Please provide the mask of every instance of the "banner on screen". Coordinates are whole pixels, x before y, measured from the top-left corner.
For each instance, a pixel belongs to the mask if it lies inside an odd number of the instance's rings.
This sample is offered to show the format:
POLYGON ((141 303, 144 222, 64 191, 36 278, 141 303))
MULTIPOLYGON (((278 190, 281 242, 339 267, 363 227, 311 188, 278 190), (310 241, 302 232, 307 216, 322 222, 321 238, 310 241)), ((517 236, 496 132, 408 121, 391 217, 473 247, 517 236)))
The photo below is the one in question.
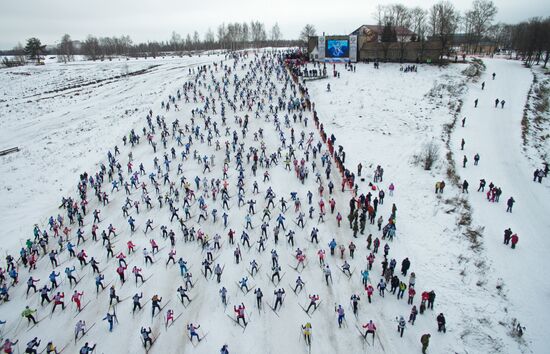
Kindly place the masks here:
POLYGON ((344 58, 349 57, 349 39, 327 39, 326 42, 326 51, 325 56, 329 58, 344 58))

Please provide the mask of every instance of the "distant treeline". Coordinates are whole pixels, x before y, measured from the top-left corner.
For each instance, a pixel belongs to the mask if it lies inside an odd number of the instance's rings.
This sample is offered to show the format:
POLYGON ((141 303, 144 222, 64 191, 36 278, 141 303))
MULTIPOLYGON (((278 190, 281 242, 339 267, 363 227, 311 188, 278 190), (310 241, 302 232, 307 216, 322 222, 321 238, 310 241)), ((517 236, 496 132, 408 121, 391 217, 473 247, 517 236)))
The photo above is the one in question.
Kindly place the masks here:
MULTIPOLYGON (((429 39, 441 42, 442 53, 453 54, 460 44, 460 50, 468 54, 479 54, 483 45, 487 43, 492 52, 503 50, 514 53, 529 65, 542 61, 545 67, 550 57, 550 17, 538 17, 516 24, 493 23, 498 10, 492 0, 473 0, 471 8, 461 14, 449 0, 441 0, 427 9, 418 7, 410 8, 402 4, 378 5, 373 15, 378 25, 383 29, 380 41, 384 43, 396 42, 404 49, 409 41, 422 42, 429 39), (401 29, 407 29, 413 32, 413 36, 401 29)), ((142 57, 155 57, 165 55, 187 55, 206 50, 237 50, 247 48, 270 47, 305 47, 309 37, 316 35, 316 28, 311 24, 306 24, 299 35, 299 39, 285 40, 277 22, 267 31, 264 24, 258 21, 237 22, 218 25, 215 32, 210 29, 201 37, 197 31, 183 37, 174 31, 167 41, 151 41, 144 43, 134 43, 130 36, 110 37, 97 37, 90 34, 85 40, 72 40, 70 34, 63 35, 59 44, 52 48, 44 46, 37 37, 28 39, 25 47, 20 44, 11 50, 0 51, 0 55, 12 55, 1 62, 6 66, 21 65, 29 59, 40 64, 40 59, 45 55, 57 55, 59 61, 67 62, 74 60, 74 55, 82 55, 91 60, 108 59, 117 56, 142 57)))
POLYGON ((25 62, 26 57, 32 60, 40 60, 40 56, 49 55, 57 55, 60 61, 66 62, 74 60, 74 55, 82 55, 91 60, 111 58, 117 56, 142 57, 155 57, 168 54, 173 55, 189 55, 198 51, 213 50, 237 50, 247 48, 270 47, 285 47, 298 46, 302 43, 298 40, 284 40, 277 22, 268 33, 263 23, 256 21, 248 23, 232 23, 219 25, 215 34, 210 28, 202 39, 196 30, 192 35, 188 33, 185 39, 175 31, 167 41, 152 41, 141 43, 134 43, 130 36, 110 37, 98 37, 90 35, 83 41, 73 40, 69 34, 63 35, 58 45, 52 48, 44 46, 38 38, 28 39, 25 48, 20 44, 10 50, 0 51, 0 55, 6 55, 15 56, 17 61, 25 62))

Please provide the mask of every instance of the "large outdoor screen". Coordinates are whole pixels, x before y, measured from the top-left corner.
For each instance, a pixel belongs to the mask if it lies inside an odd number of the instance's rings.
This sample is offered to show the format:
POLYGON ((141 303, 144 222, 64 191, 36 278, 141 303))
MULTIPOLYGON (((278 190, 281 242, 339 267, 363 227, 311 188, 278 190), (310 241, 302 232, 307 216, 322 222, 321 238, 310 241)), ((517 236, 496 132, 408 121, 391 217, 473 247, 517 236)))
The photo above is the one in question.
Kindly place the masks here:
POLYGON ((326 57, 335 58, 349 57, 349 40, 340 40, 330 39, 326 41, 326 57))

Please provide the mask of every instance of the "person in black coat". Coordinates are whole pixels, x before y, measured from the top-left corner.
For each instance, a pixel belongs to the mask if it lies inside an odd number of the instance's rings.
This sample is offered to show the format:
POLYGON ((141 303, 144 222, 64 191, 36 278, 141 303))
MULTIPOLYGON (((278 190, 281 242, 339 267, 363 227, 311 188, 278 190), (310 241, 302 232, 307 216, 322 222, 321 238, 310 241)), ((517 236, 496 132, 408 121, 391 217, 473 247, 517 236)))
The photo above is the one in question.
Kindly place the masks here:
POLYGON ((441 332, 446 333, 446 330, 445 325, 446 321, 444 316, 443 313, 440 313, 437 317, 438 328, 438 332, 441 332))
POLYGON ((408 257, 402 261, 402 265, 401 270, 402 275, 406 276, 407 274, 407 272, 410 267, 410 262, 408 258, 408 257))
POLYGON ((436 295, 434 291, 433 290, 429 292, 428 304, 427 308, 431 308, 433 311, 433 306, 435 299, 436 295))

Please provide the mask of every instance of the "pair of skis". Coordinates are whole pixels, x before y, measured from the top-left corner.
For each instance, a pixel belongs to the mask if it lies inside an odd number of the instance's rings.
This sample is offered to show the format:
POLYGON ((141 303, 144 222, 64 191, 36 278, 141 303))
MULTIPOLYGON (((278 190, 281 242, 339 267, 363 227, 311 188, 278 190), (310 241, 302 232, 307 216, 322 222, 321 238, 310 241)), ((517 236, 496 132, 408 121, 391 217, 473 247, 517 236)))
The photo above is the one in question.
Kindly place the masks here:
POLYGON ((79 311, 77 308, 77 312, 73 318, 75 318, 88 306, 91 302, 91 300, 88 300, 80 309, 79 311))
POLYGON ((314 306, 314 308, 311 314, 306 310, 306 308, 299 303, 299 305, 306 314, 307 315, 311 318, 312 316, 319 307, 321 305, 322 301, 321 299, 317 304, 317 306, 314 306))
POLYGON ((372 345, 374 348, 375 337, 377 338, 379 343, 381 347, 383 352, 385 352, 385 350, 379 337, 379 336, 376 335, 376 332, 374 332, 373 336, 372 343, 369 343, 368 338, 367 340, 368 333, 363 334, 363 333, 358 325, 356 325, 356 327, 360 335, 365 343, 370 346, 372 345))
MULTIPOLYGON (((270 308, 277 316, 278 317, 280 317, 276 309, 268 303, 266 302, 267 304, 270 308)), ((282 308, 282 303, 283 305, 285 296, 283 296, 283 298, 281 302, 281 304, 279 308, 279 309, 282 308)))
POLYGON ((248 290, 243 289, 248 287, 243 286, 238 282, 236 282, 236 283, 240 289, 243 293, 245 295, 249 294, 248 293, 256 288, 256 285, 252 285, 249 287, 248 288, 248 290))
POLYGON ((160 332, 159 334, 155 336, 153 334, 149 347, 147 347, 145 342, 142 336, 143 335, 140 335, 140 339, 145 350, 145 353, 148 354, 151 349, 158 338, 161 334, 160 332))
POLYGON ((371 345, 367 339, 367 337, 368 333, 363 333, 361 329, 357 324, 356 327, 363 341, 363 343, 365 343, 369 346, 374 346, 374 338, 373 336, 373 341, 371 345))
POLYGON ((231 320, 242 328, 243 328, 243 334, 244 332, 249 324, 250 324, 251 316, 252 315, 248 315, 248 320, 249 320, 246 325, 242 324, 236 319, 232 317, 228 314, 226 314, 228 318, 232 319, 231 320))
POLYGON ((266 275, 269 281, 271 281, 274 286, 278 286, 279 285, 281 281, 284 277, 286 273, 287 272, 283 272, 283 274, 279 277, 278 278, 277 284, 276 282, 275 284, 273 277, 269 277, 269 274, 266 273, 266 275))
MULTIPOLYGON (((254 278, 255 276, 252 272, 252 271, 247 269, 247 271, 250 275, 250 276, 254 278)), ((261 265, 257 267, 256 270, 256 275, 258 274, 261 268, 261 265)))
POLYGON ((207 332, 202 336, 203 337, 199 336, 199 339, 197 343, 193 342, 192 338, 189 334, 188 332, 187 336, 195 349, 202 341, 202 340, 206 338, 209 332, 207 332))
POLYGON ((300 261, 295 267, 289 264, 287 265, 290 267, 300 274, 303 272, 306 267, 308 263, 308 261, 303 262, 305 263, 300 263, 300 261), (298 270, 298 268, 300 264, 302 264, 302 266, 301 270, 298 270))
POLYGON ((353 273, 354 273, 356 268, 352 268, 354 269, 352 271, 348 271, 348 273, 345 272, 347 271, 342 268, 339 269, 345 274, 343 275, 345 275, 349 278, 347 279, 351 279, 352 275, 353 277, 353 273))
POLYGON ((165 330, 169 330, 167 329, 170 328, 183 314, 183 312, 181 313, 173 319, 170 323, 166 322, 165 325, 165 330))
POLYGON ((141 288, 145 283, 148 280, 152 277, 154 273, 152 274, 147 277, 143 279, 142 283, 138 286, 137 287, 137 288, 141 288))
POLYGON ((163 306, 161 306, 159 311, 153 315, 152 313, 152 319, 158 316, 169 303, 170 305, 171 300, 172 299, 168 300, 163 306))
POLYGON ((292 286, 290 283, 288 284, 290 289, 294 292, 295 295, 299 295, 303 290, 305 286, 306 283, 304 281, 303 286, 302 285, 298 291, 297 286, 293 287, 292 286))
POLYGON ((76 345, 79 340, 83 337, 95 326, 96 322, 94 322, 88 329, 84 330, 84 331, 81 337, 79 339, 78 334, 79 332, 76 333, 74 341, 75 345, 76 345))

